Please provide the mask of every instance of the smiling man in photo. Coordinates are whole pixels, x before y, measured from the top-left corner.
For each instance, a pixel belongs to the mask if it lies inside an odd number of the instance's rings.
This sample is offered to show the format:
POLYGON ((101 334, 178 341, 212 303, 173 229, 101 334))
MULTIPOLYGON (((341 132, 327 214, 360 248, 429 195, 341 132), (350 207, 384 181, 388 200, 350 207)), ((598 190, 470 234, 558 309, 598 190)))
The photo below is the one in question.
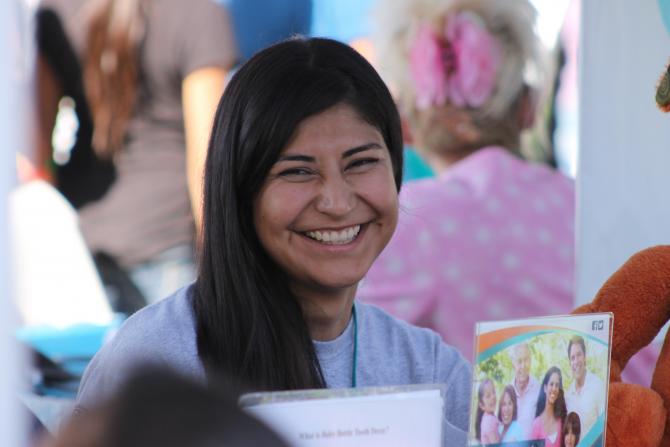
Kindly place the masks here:
POLYGON ((566 402, 568 410, 576 412, 579 416, 581 424, 582 433, 587 434, 588 433, 604 410, 604 388, 602 380, 594 374, 588 371, 586 365, 586 348, 584 339, 579 336, 575 336, 570 339, 568 346, 568 353, 573 381, 566 393, 566 402))

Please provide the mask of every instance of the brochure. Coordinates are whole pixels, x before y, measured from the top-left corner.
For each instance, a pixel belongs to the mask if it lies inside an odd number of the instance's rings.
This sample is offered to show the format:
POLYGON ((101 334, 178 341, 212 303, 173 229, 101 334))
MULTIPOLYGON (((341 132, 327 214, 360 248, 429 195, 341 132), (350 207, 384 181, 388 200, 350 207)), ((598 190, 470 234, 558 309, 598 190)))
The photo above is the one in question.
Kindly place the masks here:
POLYGON ((605 445, 607 401, 613 315, 609 313, 598 313, 495 322, 481 322, 476 325, 475 358, 469 441, 470 445, 534 447, 589 447, 605 445))
POLYGON ((253 393, 241 396, 240 404, 244 410, 263 421, 282 437, 289 445, 305 447, 352 446, 414 446, 439 447, 442 443, 442 429, 445 389, 444 385, 412 385, 408 386, 308 390, 285 392, 253 393))

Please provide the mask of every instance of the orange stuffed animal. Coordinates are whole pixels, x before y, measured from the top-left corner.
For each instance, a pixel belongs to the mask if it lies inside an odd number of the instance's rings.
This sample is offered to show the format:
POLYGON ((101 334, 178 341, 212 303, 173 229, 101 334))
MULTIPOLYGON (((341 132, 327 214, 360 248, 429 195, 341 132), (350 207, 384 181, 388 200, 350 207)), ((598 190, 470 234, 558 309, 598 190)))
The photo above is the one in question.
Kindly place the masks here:
POLYGON ((575 309, 572 313, 610 312, 614 313, 606 441, 608 447, 670 447, 670 331, 666 337, 654 373, 650 389, 639 385, 623 383, 620 374, 632 356, 651 342, 670 317, 670 246, 657 246, 639 252, 630 258, 601 288, 593 301, 575 309))

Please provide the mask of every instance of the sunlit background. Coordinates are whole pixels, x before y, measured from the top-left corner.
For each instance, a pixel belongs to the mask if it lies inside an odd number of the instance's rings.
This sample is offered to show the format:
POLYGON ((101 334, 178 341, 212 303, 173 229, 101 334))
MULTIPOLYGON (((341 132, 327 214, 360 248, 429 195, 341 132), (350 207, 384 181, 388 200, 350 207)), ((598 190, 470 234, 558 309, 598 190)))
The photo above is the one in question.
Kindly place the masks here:
MULTIPOLYGON (((555 123, 550 148, 528 149, 532 159, 555 162, 558 169, 576 179, 580 196, 578 203, 578 302, 588 300, 606 277, 632 253, 648 245, 668 242, 667 229, 670 225, 667 203, 667 156, 662 151, 670 135, 666 116, 657 117, 645 96, 653 97, 653 81, 641 86, 638 78, 622 79, 610 75, 630 70, 632 56, 649 57, 652 51, 668 53, 658 60, 657 73, 661 72, 670 54, 655 33, 659 25, 657 4, 670 11, 667 0, 647 0, 631 14, 630 26, 625 16, 626 4, 620 1, 615 8, 619 14, 606 15, 612 4, 607 0, 588 4, 575 0, 531 0, 538 11, 537 31, 541 38, 557 89, 552 107, 555 123), (598 56, 606 52, 594 36, 603 29, 615 36, 614 27, 621 29, 622 39, 649 38, 644 32, 654 36, 654 45, 639 45, 638 50, 622 47, 619 59, 616 44, 604 63, 598 56), (635 129, 622 137, 621 129, 611 123, 615 100, 628 105, 629 110, 621 110, 617 123, 633 121, 635 129), (588 15, 594 25, 587 40, 592 46, 580 49, 580 21, 588 15), (587 70, 588 97, 580 97, 577 83, 585 78, 579 69, 587 70), (587 65, 579 66, 583 51, 588 50, 587 65), (599 81, 610 96, 604 101, 599 81), (580 138, 580 122, 583 127, 589 126, 580 138), (584 113, 580 118, 580 104, 585 104, 584 113)), ((18 326, 12 336, 51 358, 72 374, 73 380, 51 389, 28 390, 33 386, 39 387, 40 376, 25 380, 21 401, 49 428, 56 427, 76 392, 77 378, 90 358, 124 318, 114 313, 105 298, 82 238, 64 239, 51 215, 65 215, 75 226, 76 216, 65 201, 36 184, 5 196, 15 185, 13 158, 15 152, 29 160, 32 156, 31 124, 32 108, 31 93, 34 64, 33 15, 40 0, 8 0, 0 10, 0 17, 5 18, 9 54, 4 86, 23 100, 6 106, 1 117, 8 134, 17 137, 2 162, 3 207, 8 201, 9 217, 1 223, 9 227, 11 252, 4 262, 14 286, 18 316, 14 318, 7 298, 1 312, 3 327, 18 326), (71 255, 67 264, 41 253, 41 264, 34 263, 34 255, 49 245, 55 254, 65 252, 71 255), (53 284, 59 284, 66 290, 63 301, 52 300, 53 284), (85 306, 74 302, 82 294, 90 298, 85 306), (49 202, 35 202, 27 205, 28 197, 40 197, 49 202), (72 276, 72 271, 87 272, 81 277, 72 276), (21 228, 20 234, 11 230, 21 228)), ((371 39, 373 0, 312 0, 308 17, 301 18, 310 34, 335 38, 350 43, 374 61, 374 48, 371 39)), ((78 126, 72 98, 61 99, 52 139, 54 163, 64 164, 68 162, 78 126)), ((407 154, 409 180, 431 175, 430 171, 414 151, 407 154)), ((17 445, 22 433, 11 433, 0 424, 0 445, 17 445)), ((15 419, 6 415, 17 407, 2 400, 0 415, 16 429, 15 419)), ((9 375, 0 397, 19 388, 9 375)), ((20 358, 13 346, 0 346, 0 354, 20 358)), ((220 0, 227 7, 235 9, 235 0, 220 0)), ((8 290, 9 280, 0 282, 8 290)))

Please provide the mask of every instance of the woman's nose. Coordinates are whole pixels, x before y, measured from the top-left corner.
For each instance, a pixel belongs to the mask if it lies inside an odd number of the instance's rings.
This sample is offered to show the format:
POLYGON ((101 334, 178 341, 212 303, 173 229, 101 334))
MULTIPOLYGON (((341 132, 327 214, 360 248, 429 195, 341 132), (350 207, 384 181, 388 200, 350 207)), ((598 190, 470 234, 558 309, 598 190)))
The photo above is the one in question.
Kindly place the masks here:
POLYGON ((352 188, 341 175, 336 175, 323 180, 319 196, 316 201, 316 210, 322 213, 338 217, 346 215, 354 208, 356 200, 356 196, 352 188))

